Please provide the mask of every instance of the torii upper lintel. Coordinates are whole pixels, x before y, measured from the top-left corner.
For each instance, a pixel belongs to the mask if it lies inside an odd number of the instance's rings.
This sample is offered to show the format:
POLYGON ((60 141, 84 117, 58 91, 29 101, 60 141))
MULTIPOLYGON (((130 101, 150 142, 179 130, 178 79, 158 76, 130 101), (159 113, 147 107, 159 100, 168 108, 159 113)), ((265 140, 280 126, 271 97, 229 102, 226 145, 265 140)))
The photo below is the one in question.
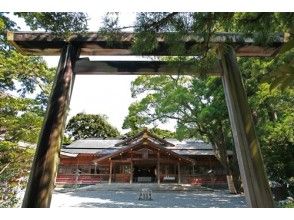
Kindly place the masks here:
MULTIPOLYGON (((111 40, 112 44, 108 43, 109 39, 98 33, 90 32, 79 34, 74 34, 66 39, 63 38, 52 33, 40 32, 8 32, 7 37, 8 41, 24 54, 29 55, 47 56, 54 55, 60 55, 63 47, 68 43, 77 44, 81 50, 81 55, 94 56, 115 56, 138 55, 163 56, 184 56, 189 55, 193 56, 198 55, 202 51, 192 52, 190 49, 195 45, 204 43, 204 38, 199 34, 191 34, 183 37, 179 42, 184 43, 186 48, 183 54, 178 54, 172 53, 168 50, 168 46, 164 36, 171 33, 161 33, 157 35, 158 48, 149 53, 142 54, 134 53, 131 49, 134 39, 134 33, 120 33, 116 41, 111 40)), ((256 45, 253 38, 247 37, 239 33, 215 33, 211 38, 209 42, 210 47, 224 43, 228 43, 234 47, 237 56, 254 57, 268 57, 276 54, 281 46, 286 40, 283 33, 277 33, 274 41, 271 46, 262 46, 256 45)))

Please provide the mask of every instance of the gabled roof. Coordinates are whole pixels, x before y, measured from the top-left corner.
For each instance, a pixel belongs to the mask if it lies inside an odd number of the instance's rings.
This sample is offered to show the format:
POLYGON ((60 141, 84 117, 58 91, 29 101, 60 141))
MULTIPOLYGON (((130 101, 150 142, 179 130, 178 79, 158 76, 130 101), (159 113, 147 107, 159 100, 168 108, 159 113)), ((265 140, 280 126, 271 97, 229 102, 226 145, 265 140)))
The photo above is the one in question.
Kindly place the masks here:
POLYGON ((139 141, 143 138, 147 138, 152 139, 155 141, 159 144, 166 146, 173 146, 175 145, 171 143, 149 132, 147 128, 144 128, 144 130, 140 132, 136 135, 116 144, 115 146, 125 146, 130 144, 131 143, 136 143, 134 142, 139 141))
POLYGON ((145 137, 141 139, 130 144, 129 146, 121 148, 115 152, 114 152, 111 154, 92 161, 98 163, 104 161, 106 161, 112 158, 120 155, 120 154, 128 152, 136 149, 143 146, 147 148, 152 148, 161 152, 163 152, 169 155, 171 155, 179 159, 180 161, 188 163, 193 163, 194 165, 195 161, 194 160, 178 154, 169 149, 166 148, 154 142, 147 136, 145 136, 145 137))
MULTIPOLYGON (((180 141, 176 139, 164 139, 159 137, 152 134, 146 129, 136 135, 125 140, 117 139, 88 138, 75 141, 69 145, 66 145, 61 148, 61 152, 71 154, 94 154, 104 156, 111 154, 133 143, 133 144, 142 140, 145 136, 154 143, 162 146, 167 149, 171 150, 176 153, 180 155, 208 155, 212 156, 216 154, 215 153, 211 144, 201 140, 189 139, 185 139, 180 141)), ((227 151, 229 156, 234 153, 231 151, 227 151)))
POLYGON ((90 138, 86 138, 88 139, 83 139, 77 140, 71 143, 70 145, 64 146, 64 148, 74 148, 79 149, 77 148, 88 149, 93 149, 106 148, 113 147, 118 143, 122 141, 118 139, 108 139, 90 138))

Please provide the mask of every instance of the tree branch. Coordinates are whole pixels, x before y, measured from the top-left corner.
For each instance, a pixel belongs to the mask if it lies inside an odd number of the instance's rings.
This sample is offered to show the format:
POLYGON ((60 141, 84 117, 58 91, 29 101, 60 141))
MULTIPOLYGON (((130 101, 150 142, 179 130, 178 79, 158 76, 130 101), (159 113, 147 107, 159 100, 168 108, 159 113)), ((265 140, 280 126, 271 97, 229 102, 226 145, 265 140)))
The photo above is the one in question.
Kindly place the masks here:
POLYGON ((6 164, 0 172, 0 175, 4 172, 11 163, 12 162, 10 162, 6 164))

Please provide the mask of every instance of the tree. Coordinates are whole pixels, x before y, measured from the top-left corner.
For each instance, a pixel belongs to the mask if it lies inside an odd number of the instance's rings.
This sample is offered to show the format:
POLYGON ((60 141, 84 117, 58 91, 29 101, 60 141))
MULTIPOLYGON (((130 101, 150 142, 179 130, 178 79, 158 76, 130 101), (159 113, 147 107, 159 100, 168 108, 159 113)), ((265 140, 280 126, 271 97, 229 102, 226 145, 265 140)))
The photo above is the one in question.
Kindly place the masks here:
POLYGON ((14 28, 15 24, 6 17, 4 13, 0 13, 0 18, 1 28, 0 35, 3 40, 0 49, 0 122, 1 120, 0 131, 1 140, 0 147, 0 170, 1 174, 0 182, 1 186, 0 195, 0 201, 1 207, 12 207, 16 205, 18 201, 17 193, 25 186, 26 180, 32 160, 34 151, 33 148, 37 140, 38 135, 43 118, 45 101, 39 98, 49 96, 49 87, 53 77, 54 69, 48 68, 43 60, 38 57, 27 57, 22 55, 17 52, 10 46, 6 44, 5 30, 14 28))
POLYGON ((87 114, 80 113, 70 119, 66 127, 66 133, 68 133, 70 138, 74 138, 76 140, 86 138, 101 138, 114 137, 118 137, 120 134, 116 128, 109 124, 105 115, 101 115, 87 114))
MULTIPOLYGON (((177 121, 176 137, 180 138, 186 138, 195 137, 205 139, 212 143, 219 159, 225 167, 232 169, 232 174, 238 173, 236 163, 227 164, 225 149, 232 149, 232 140, 226 107, 224 99, 223 89, 219 78, 211 77, 206 78, 179 76, 139 76, 132 84, 132 93, 133 97, 145 95, 142 99, 132 104, 129 108, 129 114, 126 118, 124 124, 126 128, 137 129, 153 123, 158 120, 164 123, 168 119, 173 119, 177 121)), ((287 89, 282 92, 278 89, 270 90, 270 85, 267 83, 262 83, 262 77, 272 68, 271 59, 246 59, 240 59, 239 62, 254 120, 261 143, 261 148, 264 155, 265 163, 269 175, 271 179, 289 179, 293 174, 293 129, 291 129, 293 116, 292 106, 294 105, 293 94, 293 89, 287 89)))
MULTIPOLYGON (((161 138, 175 138, 176 133, 168 130, 162 129, 156 127, 152 127, 154 128, 148 129, 150 133, 157 136, 161 138)), ((137 128, 136 130, 130 129, 132 130, 123 135, 129 137, 135 136, 136 135, 145 129, 145 127, 140 127, 142 128, 137 128)), ((123 129, 125 128, 129 128, 128 125, 123 124, 123 129)), ((123 122, 128 123, 128 121, 126 120, 123 122)))
MULTIPOLYGON (((271 46, 277 37, 277 33, 285 33, 288 41, 281 50, 280 54, 283 56, 285 53, 292 54, 291 60, 286 60, 285 64, 280 62, 284 60, 278 55, 274 60, 281 64, 271 71, 264 79, 271 84, 271 87, 281 87, 282 89, 286 87, 293 87, 294 71, 293 47, 294 45, 294 26, 293 22, 294 17, 294 13, 290 13, 242 12, 227 13, 203 12, 182 13, 176 12, 169 13, 165 12, 149 13, 137 13, 137 18, 135 24, 131 26, 134 30, 135 34, 135 38, 133 46, 133 50, 138 53, 147 53, 156 50, 160 45, 156 39, 156 34, 166 32, 171 33, 163 35, 168 46, 168 51, 184 55, 199 54, 197 61, 202 66, 208 66, 204 64, 210 64, 207 54, 212 53, 214 58, 216 56, 215 51, 210 50, 209 39, 217 32, 237 32, 253 38, 256 45, 271 46), (184 44, 177 40, 182 39, 185 34, 195 34, 202 36, 204 40, 202 44, 187 49, 184 44)), ((104 27, 101 30, 101 32, 111 37, 115 36, 121 31, 128 27, 118 27, 119 13, 110 13, 106 15, 104 27)))
POLYGON ((137 129, 158 122, 164 123, 170 119, 176 120, 177 124, 175 136, 179 139, 188 138, 200 138, 211 142, 214 148, 216 155, 226 170, 228 175, 234 174, 237 191, 239 191, 239 181, 238 166, 235 170, 236 163, 231 163, 228 161, 227 150, 232 148, 231 136, 227 110, 221 83, 220 78, 213 77, 201 78, 190 76, 139 76, 132 84, 132 93, 133 97, 145 95, 141 100, 132 104, 129 108, 129 113, 124 122, 125 128, 137 129))
POLYGON ((286 181, 293 177, 294 163, 293 165, 294 153, 294 148, 293 121, 294 89, 288 88, 280 89, 280 87, 273 88, 272 84, 264 81, 264 77, 273 71, 279 63, 285 63, 285 59, 281 59, 274 62, 270 59, 240 59, 239 61, 243 73, 245 85, 249 99, 249 103, 251 107, 257 133, 260 138, 261 148, 264 158, 266 169, 270 179, 277 181, 286 181))
MULTIPOLYGON (((289 22, 294 18, 294 13, 138 13, 134 29, 136 33, 133 50, 138 53, 146 53, 154 51, 160 46, 156 39, 156 33, 171 32, 164 35, 166 41, 169 46, 168 51, 183 55, 200 54, 197 58, 193 57, 187 58, 196 63, 195 68, 199 68, 200 78, 206 75, 205 67, 211 65, 212 57, 216 58, 216 51, 210 47, 209 40, 216 32, 238 32, 242 33, 246 36, 252 37, 257 45, 268 46, 272 45, 273 41, 276 37, 276 32, 285 32, 289 33, 289 39, 291 43, 293 39, 293 22, 289 22), (187 34, 195 34, 203 35, 204 43, 188 49, 178 41, 187 34)), ((212 89, 207 95, 204 91, 207 86, 214 86, 207 84, 203 87, 196 84, 200 89, 195 92, 191 91, 192 86, 178 88, 175 84, 170 85, 170 80, 166 81, 167 77, 160 76, 158 77, 139 77, 133 84, 132 90, 138 93, 149 92, 145 97, 130 106, 128 116, 126 122, 130 128, 148 124, 156 120, 160 120, 163 122, 168 118, 176 119, 178 124, 177 131, 178 135, 187 135, 191 131, 190 135, 208 139, 215 147, 216 152, 219 152, 219 158, 223 165, 226 165, 225 156, 226 149, 230 146, 231 138, 230 132, 226 118, 226 111, 223 111, 221 99, 215 97, 221 97, 222 92, 219 91, 214 94, 212 89), (194 100, 187 99, 188 93, 192 94, 199 99, 197 104, 194 100), (210 104, 211 97, 214 104, 210 104), (197 120, 192 120, 194 115, 197 120), (219 132, 214 133, 215 129, 219 132)), ((270 58, 257 58, 249 59, 247 63, 247 70, 244 62, 240 72, 244 72, 247 94, 249 98, 250 104, 255 104, 254 99, 261 91, 259 86, 262 75, 269 75, 273 78, 272 83, 276 84, 287 85, 291 85, 292 74, 285 75, 285 73, 291 73, 292 69, 294 51, 288 49, 286 53, 274 60, 270 58), (261 74, 252 77, 252 72, 262 71, 261 74)), ((261 117, 265 123, 256 124, 261 132, 267 123, 267 117, 261 117)), ((253 106, 253 115, 265 107, 261 106, 253 106)), ((289 164, 289 160, 285 160, 280 157, 279 159, 284 164, 289 164)), ((269 149, 268 143, 263 142, 262 148, 269 149)), ((120 30, 120 27, 114 26, 114 31, 120 30)), ((240 66, 245 58, 240 59, 240 66)), ((286 115, 283 111, 279 114, 286 115)), ((291 147, 293 142, 289 141, 291 147)), ((270 113, 277 113, 275 110, 270 113)), ((270 136, 265 136, 266 140, 270 136)), ((269 107, 273 104, 268 103, 269 107)), ((286 144, 289 142, 280 142, 286 144)))
POLYGON ((73 12, 75 13, 69 12, 18 12, 14 14, 24 19, 26 23, 33 31, 42 29, 46 31, 50 31, 59 35, 62 34, 66 36, 72 33, 83 32, 88 29, 87 23, 88 19, 87 14, 78 12, 79 13, 73 12))

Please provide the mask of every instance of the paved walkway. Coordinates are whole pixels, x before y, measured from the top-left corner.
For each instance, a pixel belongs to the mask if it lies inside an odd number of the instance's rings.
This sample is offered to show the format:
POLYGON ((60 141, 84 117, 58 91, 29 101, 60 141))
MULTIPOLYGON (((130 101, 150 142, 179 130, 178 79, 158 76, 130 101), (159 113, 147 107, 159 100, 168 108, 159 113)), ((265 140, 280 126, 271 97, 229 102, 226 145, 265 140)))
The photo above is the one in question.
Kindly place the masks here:
POLYGON ((52 198, 51 207, 82 207, 105 208, 169 208, 195 208, 218 207, 229 208, 240 207, 247 207, 244 196, 240 195, 235 195, 229 194, 227 190, 206 190, 198 189, 178 190, 180 189, 172 190, 165 190, 163 189, 159 190, 153 189, 152 194, 152 201, 146 201, 138 200, 139 192, 136 188, 134 190, 130 190, 119 188, 107 188, 103 190, 95 188, 80 188, 76 190, 64 190, 60 189, 55 191, 52 198))

